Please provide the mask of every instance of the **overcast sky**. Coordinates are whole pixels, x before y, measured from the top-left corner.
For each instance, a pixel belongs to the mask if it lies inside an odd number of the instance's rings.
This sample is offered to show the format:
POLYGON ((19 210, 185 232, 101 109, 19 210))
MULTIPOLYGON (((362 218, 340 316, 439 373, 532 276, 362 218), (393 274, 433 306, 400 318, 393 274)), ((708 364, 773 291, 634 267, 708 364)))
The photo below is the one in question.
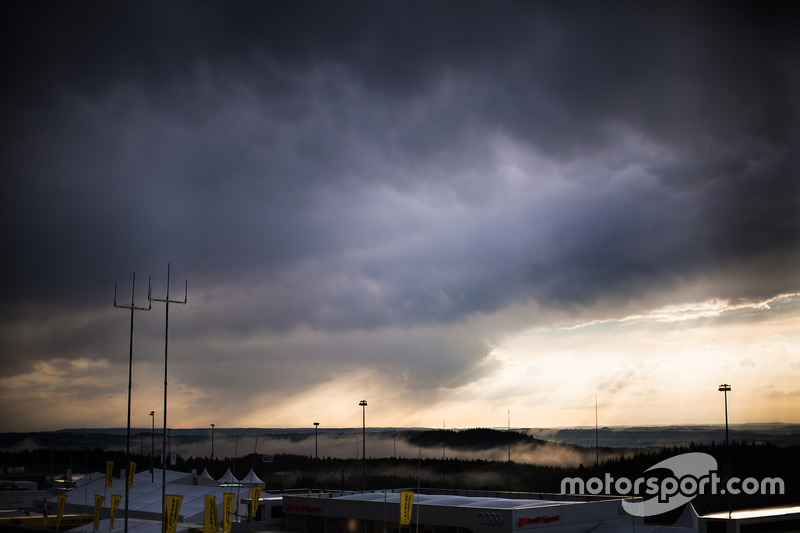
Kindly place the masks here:
MULTIPOLYGON (((778 4, 751 6, 689 2, 3 2, 2 181, 3 288, 0 307, 0 428, 5 431, 126 426, 130 312, 113 307, 115 283, 119 305, 130 305, 136 272, 135 306, 147 307, 148 274, 154 298, 164 298, 171 263, 170 299, 181 299, 188 278, 188 304, 169 306, 169 426, 352 427, 362 424, 362 398, 368 426, 535 427, 594 425, 596 397, 600 425, 725 423, 719 384, 728 381, 731 422, 800 422, 800 75, 798 17, 778 4)), ((165 304, 153 301, 152 310, 135 312, 132 425, 163 424, 165 304)))

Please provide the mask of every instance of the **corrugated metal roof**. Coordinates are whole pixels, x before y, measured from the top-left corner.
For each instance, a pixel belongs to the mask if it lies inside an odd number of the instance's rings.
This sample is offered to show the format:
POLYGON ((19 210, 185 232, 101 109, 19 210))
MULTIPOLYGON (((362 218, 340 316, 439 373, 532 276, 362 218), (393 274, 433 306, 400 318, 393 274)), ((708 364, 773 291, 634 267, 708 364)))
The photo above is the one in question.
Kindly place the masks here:
MULTIPOLYGON (((510 509, 544 507, 559 505, 570 505, 578 502, 538 499, 514 499, 494 497, 477 497, 454 495, 439 495, 415 494, 414 504, 456 507, 468 507, 492 509, 510 509)), ((399 502, 400 494, 396 492, 376 492, 352 494, 333 498, 337 499, 363 501, 384 501, 394 503, 399 502)))

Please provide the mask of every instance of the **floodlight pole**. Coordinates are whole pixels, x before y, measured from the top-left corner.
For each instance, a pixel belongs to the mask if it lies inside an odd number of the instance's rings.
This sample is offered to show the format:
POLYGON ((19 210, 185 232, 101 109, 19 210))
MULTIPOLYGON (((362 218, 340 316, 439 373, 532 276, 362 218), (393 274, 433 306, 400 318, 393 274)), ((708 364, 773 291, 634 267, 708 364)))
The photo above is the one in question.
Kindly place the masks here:
POLYGON ((359 402, 359 406, 362 406, 362 444, 363 450, 362 454, 363 458, 363 491, 366 492, 366 464, 365 431, 365 408, 367 405, 367 400, 362 400, 359 402))
POLYGON ((724 393, 725 417, 725 425, 726 433, 725 431, 726 463, 726 467, 728 475, 730 475, 731 466, 730 463, 729 438, 728 423, 728 415, 727 396, 727 392, 731 391, 731 387, 728 383, 723 383, 718 387, 718 391, 724 393))
MULTIPOLYGON (((507 472, 508 479, 507 482, 507 491, 511 493, 511 441, 509 437, 508 442, 508 446, 507 453, 508 451, 507 472)), ((507 437, 510 433, 510 408, 507 412, 507 437)))
MULTIPOLYGON (((725 424, 726 432, 725 434, 726 438, 725 440, 726 456, 725 475, 726 479, 730 479, 731 473, 730 454, 728 428, 728 417, 727 396, 727 392, 731 392, 731 385, 724 383, 718 386, 718 391, 724 393, 725 411, 725 424)), ((732 512, 732 500, 730 491, 728 491, 729 513, 729 519, 732 512)))
POLYGON ((155 411, 150 411, 151 421, 151 446, 150 461, 151 483, 155 482, 154 481, 154 417, 155 411))
MULTIPOLYGON (((127 399, 127 422, 126 445, 126 457, 128 460, 128 477, 130 477, 130 468, 131 464, 130 453, 131 404, 132 374, 133 345, 134 315, 135 310, 149 311, 151 309, 150 296, 150 278, 148 278, 148 307, 139 307, 135 306, 135 271, 133 275, 131 299, 130 305, 121 305, 117 303, 117 285, 115 282, 114 295, 114 307, 128 309, 130 310, 130 332, 129 355, 129 367, 127 399)), ((128 479, 125 480, 125 503, 124 526, 124 532, 128 533, 128 521, 129 489, 130 483, 128 479)))
POLYGON ((313 424, 315 427, 315 489, 318 489, 318 430, 319 422, 314 422, 313 424))
POLYGON ((212 423, 210 424, 211 430, 211 474, 213 478, 214 472, 214 431, 215 425, 216 424, 212 423))
POLYGON ((168 263, 168 271, 166 289, 166 297, 162 299, 153 298, 149 295, 148 297, 150 301, 163 302, 166 308, 165 317, 165 354, 164 377, 164 386, 163 443, 162 480, 162 533, 166 533, 167 529, 166 518, 166 477, 167 455, 167 394, 168 346, 169 324, 169 304, 174 303, 184 305, 187 303, 188 290, 188 280, 186 280, 185 287, 185 295, 183 300, 169 300, 170 276, 170 263, 168 263))

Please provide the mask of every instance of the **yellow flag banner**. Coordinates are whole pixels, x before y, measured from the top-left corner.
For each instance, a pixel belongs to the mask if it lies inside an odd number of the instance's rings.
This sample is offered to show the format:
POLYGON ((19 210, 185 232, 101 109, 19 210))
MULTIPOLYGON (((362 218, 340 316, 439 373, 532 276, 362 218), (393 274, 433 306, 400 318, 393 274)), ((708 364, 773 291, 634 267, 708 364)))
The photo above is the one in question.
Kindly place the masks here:
POLYGON ((223 533, 230 533, 232 525, 232 517, 234 504, 236 495, 233 493, 223 493, 223 533))
POLYGON ((95 495, 94 518, 94 531, 98 531, 99 527, 100 517, 100 512, 105 498, 101 495, 95 495))
POLYGON ((180 510, 183 497, 182 495, 167 495, 167 520, 166 529, 168 533, 176 533, 180 510))
POLYGON ((113 487, 113 468, 114 464, 113 461, 107 461, 106 468, 105 487, 113 487))
POLYGON ((110 522, 110 529, 113 529, 115 517, 119 507, 122 497, 121 495, 117 494, 112 494, 111 499, 110 522))
POLYGON ((134 487, 134 481, 136 470, 136 464, 134 461, 130 461, 129 466, 129 487, 132 488, 134 487))
POLYGON ((400 525, 408 525, 411 523, 411 519, 413 506, 414 492, 405 490, 401 491, 400 500, 400 525))
POLYGON ((260 495, 263 488, 257 485, 252 486, 252 495, 251 516, 254 520, 258 510, 258 508, 260 495))
POLYGON ((205 497, 205 510, 204 533, 216 533, 218 529, 218 516, 215 495, 211 494, 207 494, 205 497))
POLYGON ((56 529, 60 529, 62 519, 65 506, 67 499, 67 494, 59 494, 57 500, 57 516, 56 529))

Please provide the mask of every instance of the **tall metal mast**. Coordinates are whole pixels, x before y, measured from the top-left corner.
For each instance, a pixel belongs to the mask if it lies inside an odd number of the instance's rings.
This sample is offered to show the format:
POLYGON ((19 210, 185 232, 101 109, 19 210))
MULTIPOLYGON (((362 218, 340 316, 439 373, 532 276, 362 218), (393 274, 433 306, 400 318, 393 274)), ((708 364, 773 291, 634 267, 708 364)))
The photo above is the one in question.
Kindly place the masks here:
POLYGON ((166 296, 163 300, 149 297, 150 301, 163 302, 166 308, 165 331, 165 353, 164 376, 163 436, 162 486, 162 533, 166 533, 167 526, 166 521, 166 478, 167 456, 167 405, 168 349, 169 327, 169 304, 173 303, 185 305, 187 303, 188 289, 188 278, 185 284, 185 295, 183 300, 169 300, 170 276, 170 265, 168 262, 168 272, 166 288, 166 296))
MULTIPOLYGON (((117 285, 115 282, 114 299, 114 307, 119 308, 130 309, 130 338, 129 361, 128 389, 127 398, 127 424, 126 447, 126 457, 128 460, 128 469, 127 473, 129 478, 131 473, 130 446, 131 408, 132 370, 133 348, 134 314, 135 310, 149 311, 151 309, 150 294, 151 289, 150 280, 148 276, 148 307, 139 307, 135 306, 135 282, 136 276, 134 271, 133 276, 131 301, 130 305, 119 305, 117 302, 117 285)), ((125 501, 124 532, 128 533, 128 520, 129 492, 130 482, 127 478, 125 481, 125 501)))

